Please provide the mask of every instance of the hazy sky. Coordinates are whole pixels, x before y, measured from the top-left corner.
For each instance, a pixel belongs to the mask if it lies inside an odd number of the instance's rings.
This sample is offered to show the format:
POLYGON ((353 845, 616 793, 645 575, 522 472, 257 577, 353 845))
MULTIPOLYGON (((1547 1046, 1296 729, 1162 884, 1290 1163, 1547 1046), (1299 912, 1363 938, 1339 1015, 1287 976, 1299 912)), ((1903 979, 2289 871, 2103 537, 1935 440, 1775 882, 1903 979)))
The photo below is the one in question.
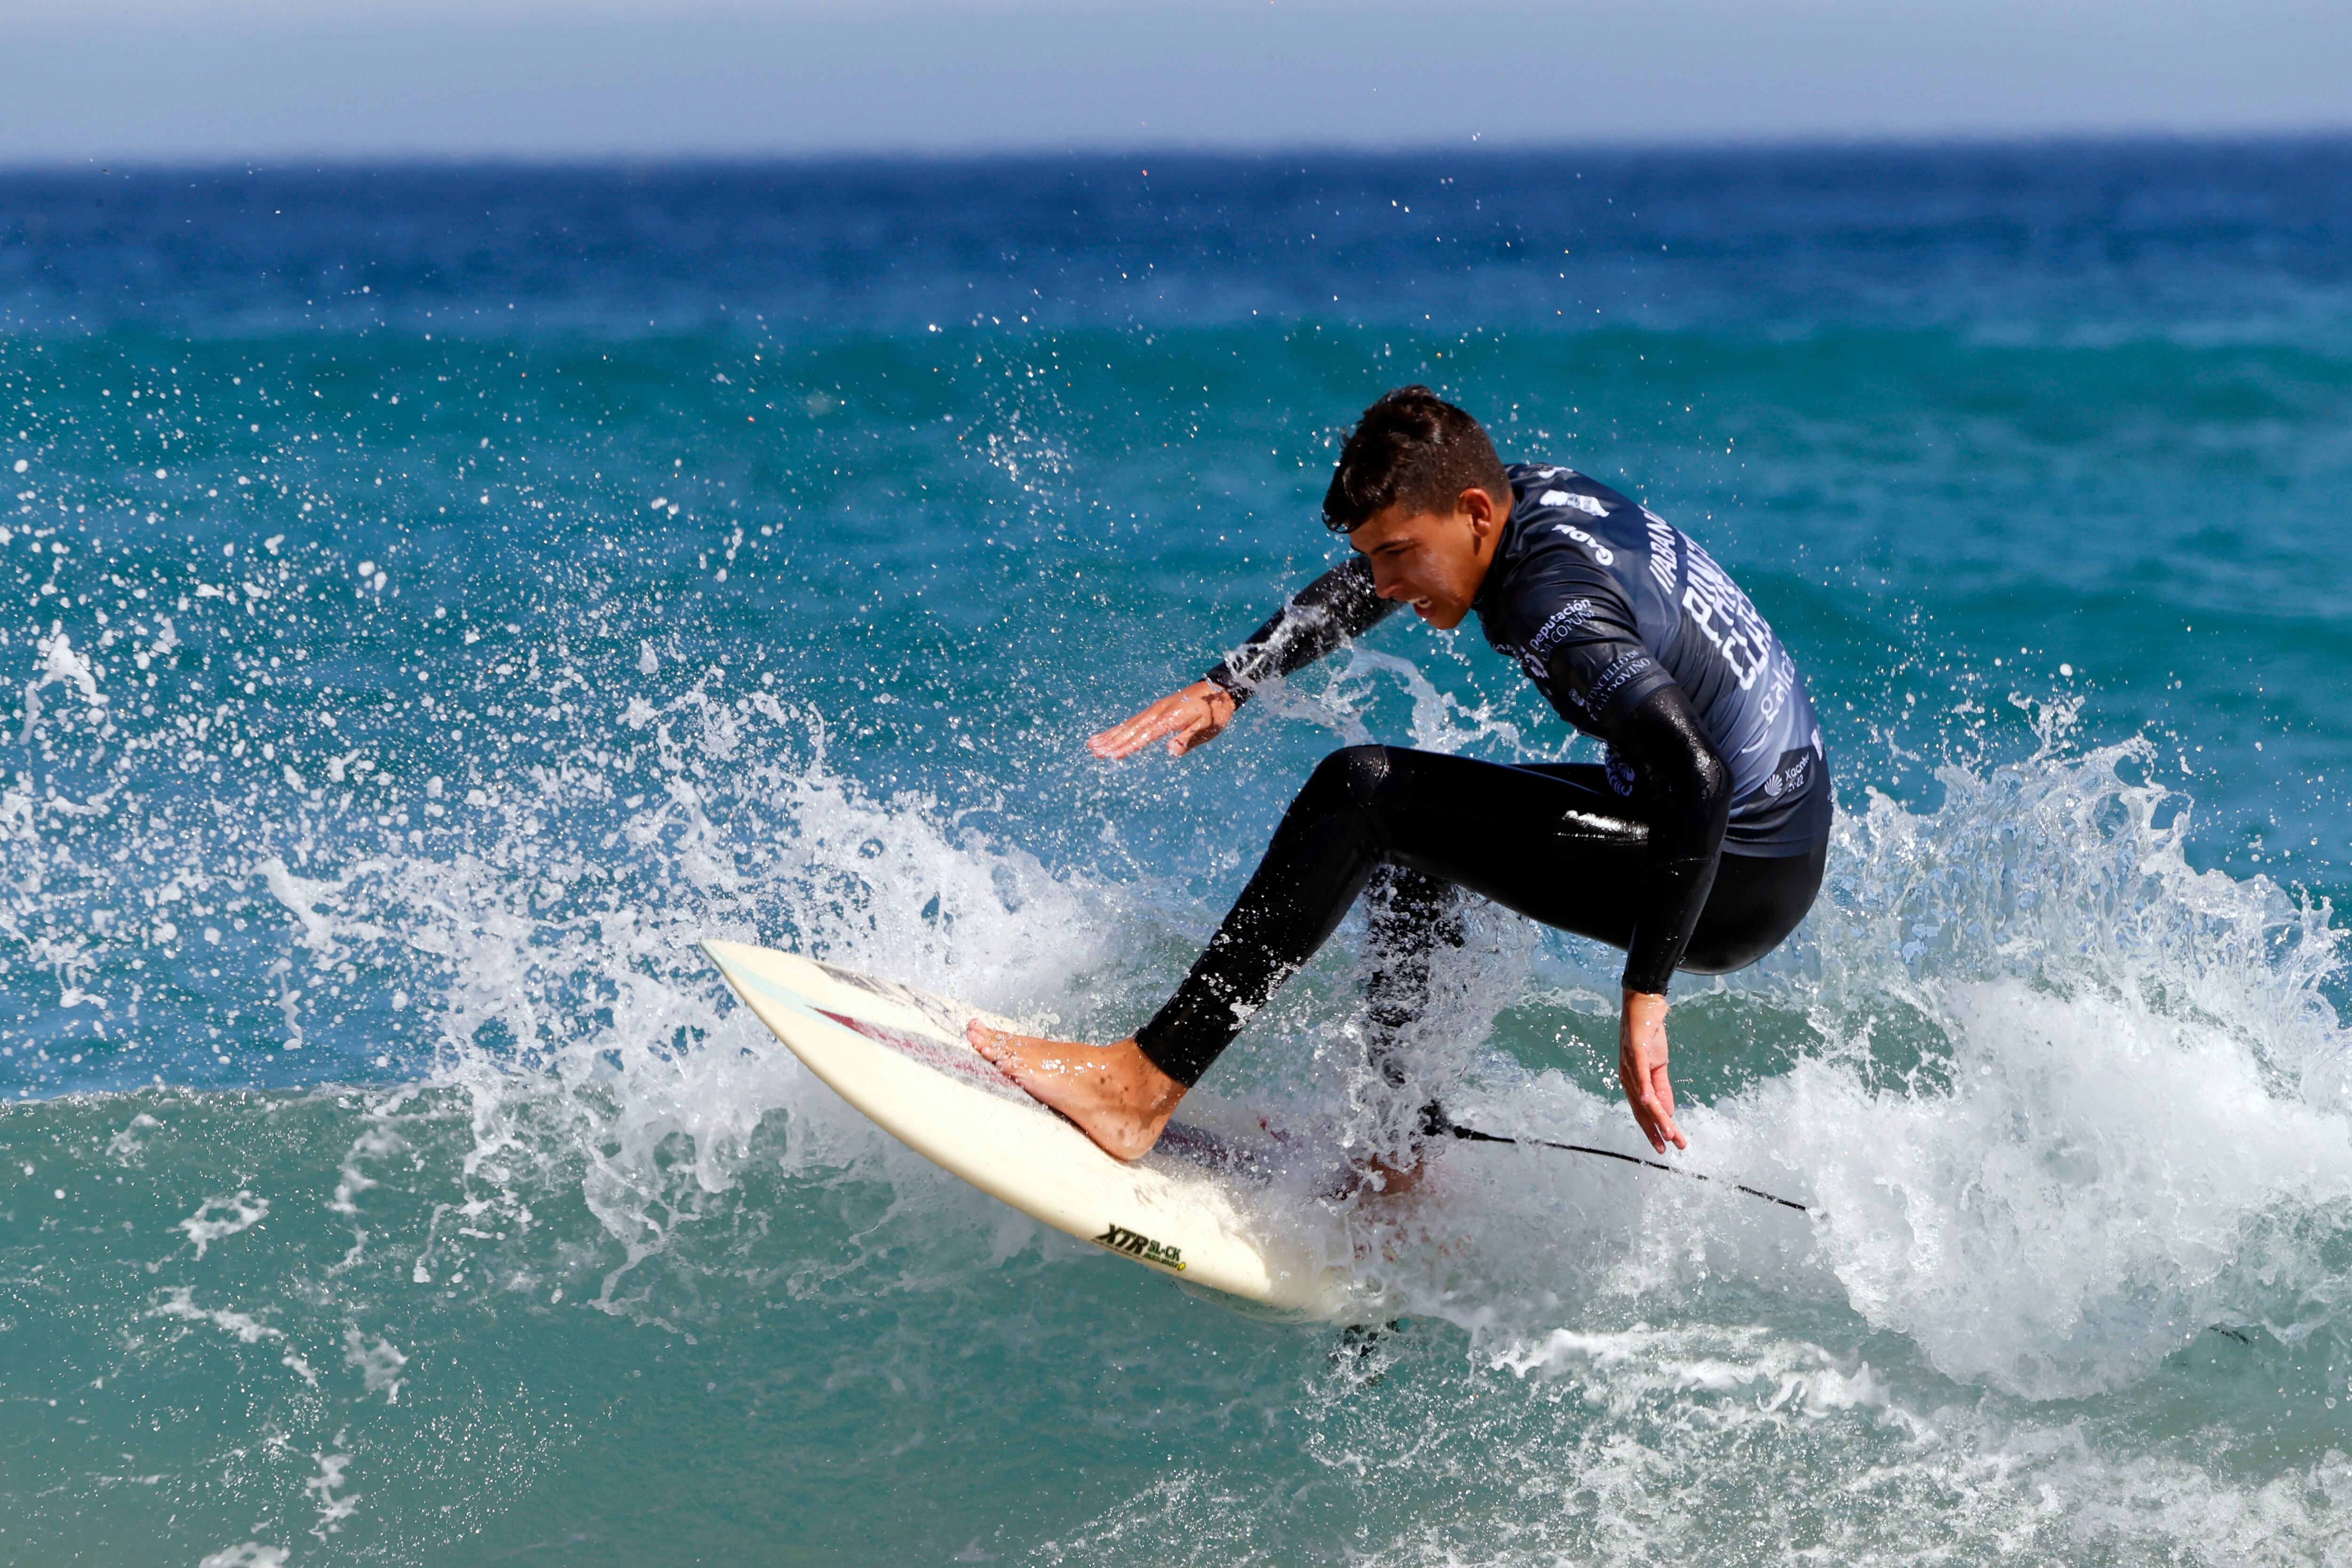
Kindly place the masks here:
POLYGON ((725 6, 651 0, 0 0, 0 162, 499 155, 535 157, 978 150, 1574 142, 2352 129, 2352 0, 1652 0, 1624 4, 1244 0, 1024 4, 1013 0, 783 0, 725 6))

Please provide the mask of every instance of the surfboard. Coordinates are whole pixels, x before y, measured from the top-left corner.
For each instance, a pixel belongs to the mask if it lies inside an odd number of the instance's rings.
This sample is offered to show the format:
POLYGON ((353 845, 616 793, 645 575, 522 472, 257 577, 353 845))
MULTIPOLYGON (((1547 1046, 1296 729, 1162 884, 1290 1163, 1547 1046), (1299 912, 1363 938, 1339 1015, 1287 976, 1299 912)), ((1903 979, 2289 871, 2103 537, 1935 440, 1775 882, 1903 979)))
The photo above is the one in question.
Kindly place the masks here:
POLYGON ((1312 1312, 1334 1311, 1346 1297, 1346 1270, 1324 1263, 1280 1218, 1281 1206, 1263 1152, 1196 1124, 1172 1123, 1153 1152, 1136 1163, 1117 1161, 968 1045, 963 1029, 973 1017, 992 1028, 1018 1029, 1012 1021, 955 1000, 777 949, 711 939, 699 944, 740 998, 815 1076, 893 1137, 962 1180, 1041 1222, 1159 1274, 1267 1305, 1312 1312))

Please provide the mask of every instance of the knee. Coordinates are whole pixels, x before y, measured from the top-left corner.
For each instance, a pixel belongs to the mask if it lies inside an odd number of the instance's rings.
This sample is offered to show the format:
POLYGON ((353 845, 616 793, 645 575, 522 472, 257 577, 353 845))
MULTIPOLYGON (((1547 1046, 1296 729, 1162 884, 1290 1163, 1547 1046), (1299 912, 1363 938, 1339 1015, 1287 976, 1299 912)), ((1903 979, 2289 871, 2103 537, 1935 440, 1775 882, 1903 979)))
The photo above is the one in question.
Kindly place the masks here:
POLYGON ((1375 795, 1392 772, 1391 748, 1378 744, 1345 747, 1329 753, 1318 764, 1299 799, 1304 803, 1311 799, 1323 809, 1367 809, 1373 804, 1375 795))

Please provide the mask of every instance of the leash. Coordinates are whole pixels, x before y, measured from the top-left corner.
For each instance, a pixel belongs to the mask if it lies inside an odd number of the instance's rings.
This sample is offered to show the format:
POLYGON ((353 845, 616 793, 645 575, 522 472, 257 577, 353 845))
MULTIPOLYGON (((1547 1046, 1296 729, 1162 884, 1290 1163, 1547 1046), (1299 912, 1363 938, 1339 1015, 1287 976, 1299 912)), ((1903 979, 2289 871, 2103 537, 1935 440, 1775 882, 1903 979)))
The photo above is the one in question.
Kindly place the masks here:
MULTIPOLYGON (((1699 1172, 1614 1150, 1551 1141, 1538 1138, 1518 1138, 1486 1133, 1445 1120, 1433 1129, 1460 1141, 1538 1147, 1612 1159, 1701 1181, 1713 1182, 1719 1179, 1699 1172)), ((1807 1206, 1738 1182, 1726 1183, 1738 1192, 1802 1213, 1811 1213, 1807 1206)))

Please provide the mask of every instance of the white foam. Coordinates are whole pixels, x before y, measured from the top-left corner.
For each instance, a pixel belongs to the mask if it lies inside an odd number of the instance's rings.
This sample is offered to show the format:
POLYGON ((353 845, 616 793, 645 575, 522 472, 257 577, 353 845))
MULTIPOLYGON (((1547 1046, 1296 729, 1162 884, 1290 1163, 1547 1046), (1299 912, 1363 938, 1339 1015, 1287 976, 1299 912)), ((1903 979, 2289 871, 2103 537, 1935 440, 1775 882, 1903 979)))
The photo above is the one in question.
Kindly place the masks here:
POLYGON ((171 1318, 212 1324, 247 1344, 284 1337, 281 1331, 234 1309, 204 1309, 193 1304, 193 1287, 180 1287, 168 1290, 163 1300, 150 1308, 147 1316, 171 1318))
MULTIPOLYGON (((877 801, 827 768, 822 722, 760 697, 730 705, 697 687, 660 706, 635 698, 628 720, 655 741, 662 783, 622 819, 615 836, 656 880, 625 899, 607 895, 604 865, 575 847, 551 851, 542 825, 610 791, 593 761, 541 774, 535 797, 476 807, 493 830, 475 853, 357 860, 330 876, 299 876, 275 856, 256 866, 320 973, 356 957, 399 966, 436 1050, 431 1082, 462 1089, 473 1106, 475 1142, 466 1169, 487 1202, 514 1208, 513 1184, 488 1175, 538 1157, 551 1107, 584 1167, 587 1205, 626 1251, 604 1299, 711 1197, 730 1189, 756 1132, 772 1114, 793 1115, 793 1147, 817 1158, 873 1158, 878 1137, 856 1117, 834 1124, 829 1092, 813 1089, 793 1057, 733 1001, 693 945, 706 936, 764 939, 1024 1014, 1101 954, 1114 900, 1074 876, 1053 874, 1031 856, 959 831, 933 800, 913 795, 877 801), (752 726, 770 757, 779 731, 803 743, 782 760, 745 762, 752 726)), ((363 1166, 398 1150, 397 1135, 378 1125, 353 1144, 330 1207, 352 1215, 373 1180, 363 1166)))
POLYGON ((290 1554, 287 1548, 253 1542, 247 1542, 209 1553, 199 1560, 198 1568, 283 1568, 290 1554))
MULTIPOLYGON (((2034 1399, 2074 1397, 2130 1384, 2216 1323, 2261 1323, 2291 1339, 2337 1321, 2335 1258, 2352 1235, 2352 1130, 2338 1088, 2346 1040, 2320 988, 2336 959, 2325 911, 2263 882, 2194 872, 2181 856, 2186 827, 2158 789, 2126 779, 2136 747, 2072 758, 2047 755, 1981 776, 1951 769, 1940 810, 1912 813, 1884 799, 1841 822, 1823 905, 1786 953, 1720 989, 1769 1030, 1808 1019, 1796 1064, 1684 1115, 1693 1147, 1678 1163, 1801 1197, 1816 1210, 1809 1219, 1674 1178, 1532 1151, 1450 1150, 1429 1199, 1378 1221, 1371 1277, 1391 1306, 1453 1318, 1484 1337, 1539 1338, 1558 1300, 1673 1301, 1709 1283, 1745 1282, 1794 1301, 1835 1301, 1872 1328, 1904 1334, 1939 1373, 2034 1399)), ((1532 1079, 1488 1058, 1472 1121, 1632 1151, 1638 1147, 1621 1104, 1548 1073, 1532 1079)), ((1569 946, 1553 951, 1547 977, 1601 990, 1580 967, 1615 963, 1569 946)))
POLYGON ((1908 1334, 1943 1372, 2042 1399, 2089 1394, 2131 1379, 2218 1322, 2255 1321, 2331 1272, 2301 1221, 2343 1235, 2325 1216, 2352 1196, 2352 1143, 2343 1116, 2275 1093, 2249 1045, 2218 1022, 2164 1015, 2139 999, 2091 991, 2070 996, 2008 980, 1944 987, 1938 1013, 1951 1041, 1948 1089, 1870 1090, 1853 1067, 1817 1059, 1746 1097, 1734 1114, 1774 1124, 1807 1192, 1822 1210, 1822 1250, 1853 1307, 1874 1325, 1908 1334))
POLYGON ((387 1406, 397 1404, 400 1390, 404 1381, 402 1373, 409 1358, 388 1340, 377 1335, 372 1340, 355 1324, 347 1324, 344 1330, 345 1364, 361 1372, 365 1394, 383 1393, 387 1406))
POLYGON ((195 1247, 195 1257, 202 1260, 211 1243, 245 1231, 266 1218, 269 1211, 269 1201, 243 1189, 233 1195, 207 1198, 194 1214, 177 1223, 195 1247))
POLYGON ((310 1532, 322 1541, 330 1534, 339 1532, 342 1522, 357 1511, 358 1495, 338 1492, 346 1485, 345 1471, 354 1456, 348 1453, 317 1453, 312 1456, 320 1472, 304 1482, 304 1490, 310 1495, 316 1506, 318 1522, 310 1532))

